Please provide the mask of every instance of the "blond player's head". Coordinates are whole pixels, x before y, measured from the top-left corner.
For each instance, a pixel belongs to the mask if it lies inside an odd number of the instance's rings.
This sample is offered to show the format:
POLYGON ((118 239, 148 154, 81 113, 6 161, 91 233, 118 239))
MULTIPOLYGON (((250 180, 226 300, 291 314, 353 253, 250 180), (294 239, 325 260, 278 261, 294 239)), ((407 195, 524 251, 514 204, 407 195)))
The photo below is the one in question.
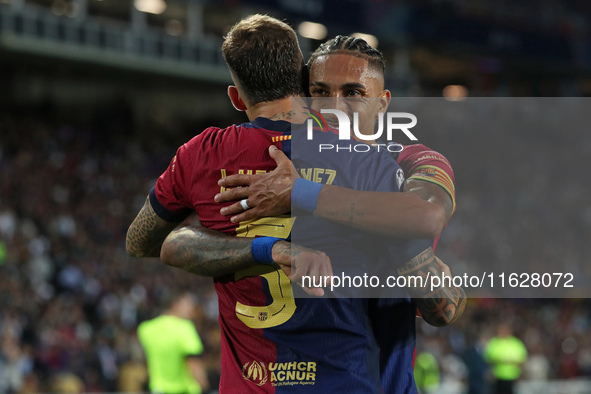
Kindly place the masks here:
POLYGON ((304 61, 298 42, 296 33, 288 24, 271 17, 257 14, 246 18, 235 24, 226 36, 222 46, 222 52, 243 101, 248 105, 253 105, 263 102, 269 102, 293 96, 299 96, 302 89, 302 73, 304 66, 304 61))

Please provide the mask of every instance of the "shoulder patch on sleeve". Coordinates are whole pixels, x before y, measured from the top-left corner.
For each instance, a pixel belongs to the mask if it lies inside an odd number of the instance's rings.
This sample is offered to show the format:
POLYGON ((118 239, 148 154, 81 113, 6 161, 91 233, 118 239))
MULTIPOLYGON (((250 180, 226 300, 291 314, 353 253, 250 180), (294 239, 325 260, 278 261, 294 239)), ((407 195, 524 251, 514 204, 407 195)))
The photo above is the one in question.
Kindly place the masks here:
POLYGON ((424 165, 416 168, 415 172, 408 179, 416 179, 431 182, 436 184, 442 187, 450 196, 452 200, 452 204, 453 208, 452 215, 456 208, 455 191, 455 185, 453 181, 449 175, 445 171, 441 169, 436 166, 430 165, 424 165))

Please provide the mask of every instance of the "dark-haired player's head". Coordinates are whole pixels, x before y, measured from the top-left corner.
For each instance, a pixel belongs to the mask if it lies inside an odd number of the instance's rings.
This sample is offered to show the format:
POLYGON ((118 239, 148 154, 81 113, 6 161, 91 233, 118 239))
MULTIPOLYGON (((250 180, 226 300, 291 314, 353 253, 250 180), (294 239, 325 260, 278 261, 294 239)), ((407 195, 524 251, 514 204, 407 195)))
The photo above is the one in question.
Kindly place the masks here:
MULTIPOLYGON (((337 36, 319 47, 311 56, 307 64, 309 71, 309 92, 312 97, 323 97, 336 99, 334 103, 335 107, 346 112, 359 112, 359 130, 365 134, 372 134, 378 113, 386 110, 391 94, 384 87, 385 60, 381 52, 371 46, 364 40, 358 37, 342 36, 337 36), (350 98, 359 100, 337 100, 341 98, 350 98)), ((320 105, 330 105, 330 99, 329 103, 320 105)), ((312 106, 316 107, 313 101, 312 106)))
POLYGON ((270 102, 293 96, 299 96, 302 89, 302 73, 304 66, 303 56, 299 46, 296 34, 290 26, 272 17, 261 15, 254 15, 237 22, 226 36, 222 46, 223 55, 231 72, 236 88, 230 87, 229 94, 235 106, 242 110, 240 102, 235 102, 236 95, 245 106, 250 106, 265 102, 270 102))
POLYGON ((308 61, 307 65, 310 69, 313 64, 319 57, 324 56, 338 54, 343 54, 356 57, 367 61, 368 67, 380 72, 383 80, 385 69, 385 61, 382 53, 367 43, 364 39, 357 37, 339 35, 334 38, 320 45, 318 49, 312 53, 308 61))

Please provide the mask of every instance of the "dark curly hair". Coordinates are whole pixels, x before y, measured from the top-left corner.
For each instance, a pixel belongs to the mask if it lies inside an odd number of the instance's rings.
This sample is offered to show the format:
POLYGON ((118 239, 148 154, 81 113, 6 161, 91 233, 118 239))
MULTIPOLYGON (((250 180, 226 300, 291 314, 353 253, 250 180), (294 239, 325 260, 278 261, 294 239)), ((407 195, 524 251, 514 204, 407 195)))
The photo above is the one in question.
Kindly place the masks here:
POLYGON ((311 55, 307 63, 308 70, 310 69, 315 60, 319 57, 331 54, 347 54, 368 60, 369 66, 381 71, 382 75, 385 73, 385 61, 382 53, 378 50, 369 45, 366 41, 359 37, 343 36, 339 35, 334 38, 324 43, 315 51, 311 55))

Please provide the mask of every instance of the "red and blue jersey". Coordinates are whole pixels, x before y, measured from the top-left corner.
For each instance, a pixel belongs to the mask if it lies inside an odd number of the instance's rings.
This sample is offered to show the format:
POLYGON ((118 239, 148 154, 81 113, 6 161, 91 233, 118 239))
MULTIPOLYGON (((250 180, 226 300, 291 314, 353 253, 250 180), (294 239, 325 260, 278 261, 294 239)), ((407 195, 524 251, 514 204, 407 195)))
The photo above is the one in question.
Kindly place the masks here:
MULTIPOLYGON (((330 298, 314 299, 293 297, 299 290, 276 265, 261 265, 214 280, 219 299, 219 319, 222 339, 222 371, 220 389, 221 393, 269 393, 348 392, 381 393, 379 351, 368 316, 370 306, 365 298, 330 298)), ((268 147, 273 143, 290 156, 296 142, 291 139, 292 123, 258 118, 252 122, 224 129, 209 128, 181 147, 149 196, 156 214, 168 221, 177 221, 196 209, 203 226, 240 237, 273 236, 288 239, 293 229, 301 228, 300 233, 307 234, 306 246, 321 249, 327 253, 336 267, 346 266, 348 261, 355 261, 360 272, 372 263, 377 255, 364 251, 353 250, 347 245, 358 244, 371 235, 325 221, 308 214, 295 218, 289 215, 260 219, 234 224, 219 213, 221 206, 213 200, 214 195, 223 190, 217 183, 220 178, 239 173, 253 174, 273 170, 275 163, 268 154, 268 147)), ((312 155, 299 157, 300 172, 317 174, 321 182, 333 184, 360 190, 397 191, 396 176, 399 167, 388 153, 382 154, 352 154, 343 161, 343 156, 325 156, 319 161, 312 155)), ((406 387, 415 387, 412 375, 412 355, 415 337, 407 338, 407 332, 414 332, 414 315, 392 316, 402 327, 398 349, 402 376, 406 387)), ((406 310, 414 307, 404 293, 398 301, 406 310)), ((327 132, 318 138, 337 138, 327 132)), ((304 154, 306 148, 296 149, 304 154)), ((385 253, 386 247, 376 253, 385 253)))

